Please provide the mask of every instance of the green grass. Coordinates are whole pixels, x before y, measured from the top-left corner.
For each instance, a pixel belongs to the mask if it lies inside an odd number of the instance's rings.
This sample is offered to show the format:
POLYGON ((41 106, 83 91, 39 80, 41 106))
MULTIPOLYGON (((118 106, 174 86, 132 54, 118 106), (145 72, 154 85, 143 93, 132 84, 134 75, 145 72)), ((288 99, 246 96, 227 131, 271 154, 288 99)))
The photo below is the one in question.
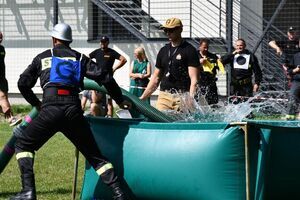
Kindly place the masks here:
MULTIPOLYGON (((71 199, 72 191, 74 164, 74 155, 75 147, 61 133, 57 133, 36 153, 34 169, 35 169, 36 183, 38 199, 41 200, 56 200, 71 199)), ((9 197, 20 191, 21 187, 20 174, 16 160, 15 155, 0 176, 0 199, 9 199, 9 197)), ((6 143, 12 135, 12 128, 6 123, 0 123, 0 148, 1 152, 6 143)), ((77 192, 76 199, 79 199, 83 176, 84 170, 84 157, 80 154, 79 162, 79 166, 77 186, 77 192)), ((28 113, 27 109, 23 108, 28 113)))
POLYGON ((32 107, 29 105, 22 105, 14 104, 16 105, 12 105, 11 108, 13 113, 15 114, 19 114, 23 115, 29 113, 31 111, 32 107))

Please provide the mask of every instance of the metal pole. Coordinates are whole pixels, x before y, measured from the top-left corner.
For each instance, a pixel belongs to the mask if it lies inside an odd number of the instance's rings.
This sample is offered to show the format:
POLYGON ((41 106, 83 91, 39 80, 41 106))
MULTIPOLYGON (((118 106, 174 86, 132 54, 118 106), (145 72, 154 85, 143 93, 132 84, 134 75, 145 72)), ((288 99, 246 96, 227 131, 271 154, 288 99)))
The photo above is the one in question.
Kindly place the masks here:
POLYGON ((247 124, 242 127, 244 131, 245 143, 245 159, 246 181, 246 200, 250 200, 250 167, 249 154, 248 135, 248 128, 247 124))
POLYGON ((53 26, 55 26, 58 22, 58 0, 53 0, 53 26))
MULTIPOLYGON (((227 52, 230 53, 232 52, 233 46, 233 0, 227 0, 226 7, 226 32, 227 48, 227 52)), ((227 96, 230 96, 230 89, 231 75, 231 71, 230 69, 227 73, 227 96)))
POLYGON ((227 0, 226 9, 226 31, 227 47, 227 52, 230 53, 232 52, 233 46, 233 22, 233 0, 227 0))
POLYGON ((148 36, 146 37, 150 38, 150 34, 151 30, 150 31, 151 27, 151 11, 150 7, 151 5, 150 0, 148 0, 148 36))
POLYGON ((219 3, 219 37, 221 37, 221 25, 222 21, 221 23, 222 19, 222 1, 220 0, 219 3))
POLYGON ((243 129, 244 133, 244 137, 245 159, 245 164, 246 182, 246 200, 250 200, 250 164, 249 151, 248 134, 248 127, 247 122, 234 122, 229 124, 232 126, 239 126, 243 129))
POLYGON ((270 27, 273 23, 278 14, 281 10, 285 4, 286 2, 286 0, 281 0, 280 4, 277 7, 273 15, 267 25, 262 34, 258 40, 254 48, 253 47, 253 52, 254 54, 257 50, 263 39, 265 35, 269 29, 270 27))
POLYGON ((75 155, 74 170, 73 184, 72 191, 72 200, 75 200, 76 196, 77 179, 78 171, 78 167, 79 155, 79 151, 76 147, 75 151, 75 155))
POLYGON ((190 0, 190 38, 192 38, 192 0, 190 0))

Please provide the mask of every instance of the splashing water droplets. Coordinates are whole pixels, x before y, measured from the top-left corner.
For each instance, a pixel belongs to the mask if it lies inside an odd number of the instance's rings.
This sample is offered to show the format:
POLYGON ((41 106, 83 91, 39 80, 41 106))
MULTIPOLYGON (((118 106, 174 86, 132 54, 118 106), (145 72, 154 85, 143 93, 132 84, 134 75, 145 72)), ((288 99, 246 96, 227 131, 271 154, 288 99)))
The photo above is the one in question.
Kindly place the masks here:
POLYGON ((245 97, 233 96, 229 97, 226 101, 216 104, 212 105, 208 105, 205 99, 205 96, 198 94, 195 99, 190 97, 188 93, 179 94, 181 99, 181 111, 177 112, 173 111, 167 111, 167 114, 173 116, 177 121, 190 122, 235 122, 242 121, 246 119, 272 119, 277 118, 283 116, 287 114, 287 110, 288 96, 286 92, 278 91, 270 91, 264 92, 258 94, 253 97, 245 97))

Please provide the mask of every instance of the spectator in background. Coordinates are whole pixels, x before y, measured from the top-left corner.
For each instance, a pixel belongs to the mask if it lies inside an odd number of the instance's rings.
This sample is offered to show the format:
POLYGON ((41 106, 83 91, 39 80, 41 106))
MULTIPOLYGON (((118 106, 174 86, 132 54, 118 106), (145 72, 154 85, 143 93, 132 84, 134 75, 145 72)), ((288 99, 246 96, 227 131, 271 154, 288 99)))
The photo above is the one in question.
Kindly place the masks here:
POLYGON ((217 80, 216 76, 217 72, 217 70, 221 70, 221 72, 225 73, 224 67, 223 66, 221 62, 218 62, 219 57, 218 59, 217 55, 212 53, 208 51, 209 47, 209 42, 207 39, 204 39, 200 40, 199 52, 200 64, 201 64, 200 71, 200 78, 199 83, 201 94, 202 95, 204 95, 206 100, 208 104, 217 104, 218 102, 218 90, 216 82, 217 80))
POLYGON ((300 52, 298 53, 296 53, 291 61, 291 63, 289 67, 288 72, 291 77, 291 84, 289 101, 288 106, 288 114, 286 117, 287 120, 293 120, 297 118, 299 120, 300 120, 300 112, 296 118, 296 115, 300 105, 300 52))
POLYGON ((240 38, 235 43, 235 50, 233 53, 226 55, 221 58, 221 62, 224 64, 230 64, 231 68, 231 92, 230 90, 231 95, 249 97, 253 96, 253 92, 258 92, 259 86, 262 79, 262 73, 257 59, 255 55, 246 49, 246 42, 240 38), (252 80, 253 73, 255 78, 253 85, 252 80))
POLYGON ((85 110, 87 101, 91 102, 90 103, 90 114, 94 116, 106 116, 107 112, 106 94, 93 90, 84 90, 82 95, 81 102, 82 109, 85 110))
MULTIPOLYGON (((96 59, 96 62, 100 68, 101 67, 104 70, 109 72, 110 75, 114 75, 112 74, 118 69, 122 67, 127 62, 126 58, 114 50, 108 47, 109 45, 109 39, 107 36, 103 36, 100 41, 100 48, 97 49, 90 53, 89 56, 92 59, 96 59), (118 64, 114 66, 114 64, 115 60, 119 60, 118 64)), ((108 109, 107 114, 108 118, 113 116, 113 107, 112 98, 108 96, 107 101, 107 109, 108 109)))
POLYGON ((11 108, 11 106, 8 100, 8 84, 5 73, 5 60, 4 62, 6 52, 4 46, 2 45, 1 44, 3 40, 3 34, 4 33, 0 32, 0 107, 1 111, 4 113, 4 116, 8 121, 11 127, 12 126, 19 124, 22 120, 19 118, 14 117, 11 108))
POLYGON ((291 78, 288 73, 288 69, 287 65, 290 63, 293 58, 294 54, 295 54, 298 52, 300 52, 300 41, 298 37, 297 36, 296 31, 294 27, 289 27, 287 31, 287 37, 285 40, 277 41, 273 40, 269 42, 269 46, 276 50, 276 54, 280 56, 281 58, 281 64, 283 68, 285 74, 288 80, 288 84, 290 87, 290 80, 291 78))
MULTIPOLYGON (((134 53, 135 59, 131 65, 130 67, 130 71, 129 75, 130 79, 130 88, 129 92, 139 97, 142 95, 149 82, 149 78, 151 75, 151 64, 148 60, 146 56, 144 48, 140 47, 139 47, 135 49, 134 53)), ((150 104, 150 97, 145 100, 150 104)))
POLYGON ((290 62, 293 58, 294 54, 295 54, 300 51, 299 47, 300 41, 298 37, 297 36, 296 31, 294 27, 289 27, 289 28, 287 31, 287 38, 286 40, 278 41, 273 40, 269 42, 270 47, 271 47, 276 50, 276 52, 279 56, 283 56, 283 63, 286 64, 290 63, 290 62))
POLYGON ((181 99, 179 94, 188 92, 192 100, 195 94, 198 80, 200 64, 196 49, 191 44, 184 40, 181 35, 183 30, 183 26, 181 20, 177 18, 169 18, 162 27, 170 42, 161 48, 157 56, 156 67, 148 85, 140 99, 144 100, 150 97, 150 96, 157 88, 160 83, 160 90, 156 106, 158 110, 167 110, 180 111, 181 99))

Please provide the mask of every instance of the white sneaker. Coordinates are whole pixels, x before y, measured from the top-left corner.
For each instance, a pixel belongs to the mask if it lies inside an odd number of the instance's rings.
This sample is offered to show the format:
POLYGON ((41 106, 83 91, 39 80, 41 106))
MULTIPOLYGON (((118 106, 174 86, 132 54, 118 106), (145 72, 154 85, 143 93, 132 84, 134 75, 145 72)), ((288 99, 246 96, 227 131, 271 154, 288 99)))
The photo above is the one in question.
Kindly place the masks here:
POLYGON ((22 121, 22 119, 20 118, 12 117, 12 118, 9 122, 9 126, 12 126, 10 127, 15 126, 21 123, 22 121))

